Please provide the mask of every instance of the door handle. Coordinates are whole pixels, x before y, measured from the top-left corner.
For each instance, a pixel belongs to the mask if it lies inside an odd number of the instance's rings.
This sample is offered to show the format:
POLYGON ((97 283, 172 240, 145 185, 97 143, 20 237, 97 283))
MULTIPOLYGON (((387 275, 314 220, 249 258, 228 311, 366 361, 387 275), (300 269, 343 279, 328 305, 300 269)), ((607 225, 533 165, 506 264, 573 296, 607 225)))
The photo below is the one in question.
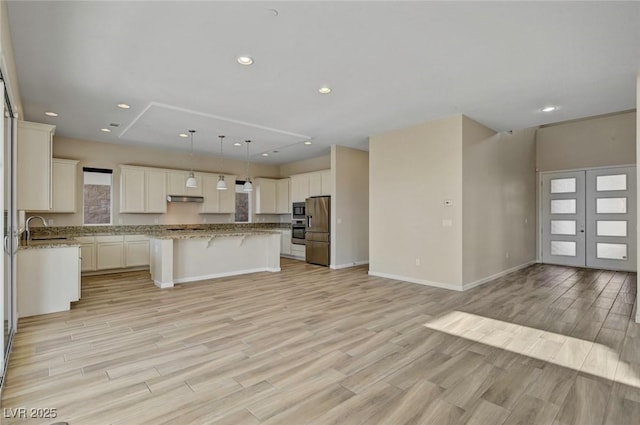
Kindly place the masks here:
POLYGON ((9 253, 8 240, 8 235, 5 235, 4 238, 4 250, 7 255, 11 255, 10 251, 9 253))
POLYGON ((312 227, 312 216, 307 216, 307 227, 310 228, 312 227))
POLYGON ((586 231, 583 229, 581 229, 580 232, 583 233, 586 231))

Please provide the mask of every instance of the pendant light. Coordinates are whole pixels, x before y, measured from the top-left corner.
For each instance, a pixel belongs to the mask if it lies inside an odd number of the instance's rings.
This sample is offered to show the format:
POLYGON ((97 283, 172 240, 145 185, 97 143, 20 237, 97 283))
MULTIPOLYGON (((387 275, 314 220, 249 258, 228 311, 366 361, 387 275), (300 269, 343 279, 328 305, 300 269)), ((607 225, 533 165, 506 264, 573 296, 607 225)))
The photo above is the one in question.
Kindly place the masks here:
POLYGON ((245 141, 246 145, 246 177, 243 189, 246 192, 252 192, 253 189, 251 179, 249 173, 249 144, 251 143, 250 139, 245 141))
POLYGON ((197 182, 194 175, 193 168, 193 139, 194 133, 197 131, 193 130, 189 130, 191 142, 190 156, 191 170, 188 178, 186 181, 186 187, 189 188, 197 188, 197 182))
MULTIPOLYGON (((224 175, 220 174, 218 182, 216 188, 218 190, 227 190, 227 186, 225 180, 224 175)), ((223 139, 225 138, 224 134, 219 136, 220 140, 220 169, 222 173, 223 159, 223 139)))

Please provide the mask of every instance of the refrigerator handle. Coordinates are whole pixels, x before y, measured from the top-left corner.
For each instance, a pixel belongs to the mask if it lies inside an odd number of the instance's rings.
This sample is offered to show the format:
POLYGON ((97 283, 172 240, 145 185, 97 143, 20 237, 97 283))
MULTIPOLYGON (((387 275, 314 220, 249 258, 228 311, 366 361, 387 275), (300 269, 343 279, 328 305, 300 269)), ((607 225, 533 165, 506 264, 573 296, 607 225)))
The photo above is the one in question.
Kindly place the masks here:
POLYGON ((307 227, 310 228, 312 227, 312 216, 307 216, 307 227))

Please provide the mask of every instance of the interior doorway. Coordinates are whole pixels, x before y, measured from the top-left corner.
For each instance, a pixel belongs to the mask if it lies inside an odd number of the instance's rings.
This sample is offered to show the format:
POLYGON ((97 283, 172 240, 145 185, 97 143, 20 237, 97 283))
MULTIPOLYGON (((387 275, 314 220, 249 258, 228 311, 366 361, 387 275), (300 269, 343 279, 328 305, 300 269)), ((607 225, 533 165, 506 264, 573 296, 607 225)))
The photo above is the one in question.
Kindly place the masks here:
POLYGON ((636 166, 597 168, 560 172, 541 172, 541 256, 543 263, 627 271, 636 271, 636 166))

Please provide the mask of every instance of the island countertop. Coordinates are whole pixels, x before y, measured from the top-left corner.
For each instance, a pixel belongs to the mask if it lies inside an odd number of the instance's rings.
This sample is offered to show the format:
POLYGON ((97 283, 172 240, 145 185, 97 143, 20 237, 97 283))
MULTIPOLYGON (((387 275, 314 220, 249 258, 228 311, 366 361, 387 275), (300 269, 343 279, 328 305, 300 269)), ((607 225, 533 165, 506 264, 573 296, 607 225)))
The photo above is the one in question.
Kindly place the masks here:
POLYGON ((51 238, 53 239, 27 240, 21 239, 17 249, 23 250, 28 249, 41 249, 54 248, 75 247, 79 247, 81 243, 72 238, 51 238))
POLYGON ((158 232, 146 233, 146 236, 152 239, 191 239, 229 237, 237 237, 263 235, 279 234, 279 230, 259 229, 231 229, 229 230, 167 230, 158 232))

